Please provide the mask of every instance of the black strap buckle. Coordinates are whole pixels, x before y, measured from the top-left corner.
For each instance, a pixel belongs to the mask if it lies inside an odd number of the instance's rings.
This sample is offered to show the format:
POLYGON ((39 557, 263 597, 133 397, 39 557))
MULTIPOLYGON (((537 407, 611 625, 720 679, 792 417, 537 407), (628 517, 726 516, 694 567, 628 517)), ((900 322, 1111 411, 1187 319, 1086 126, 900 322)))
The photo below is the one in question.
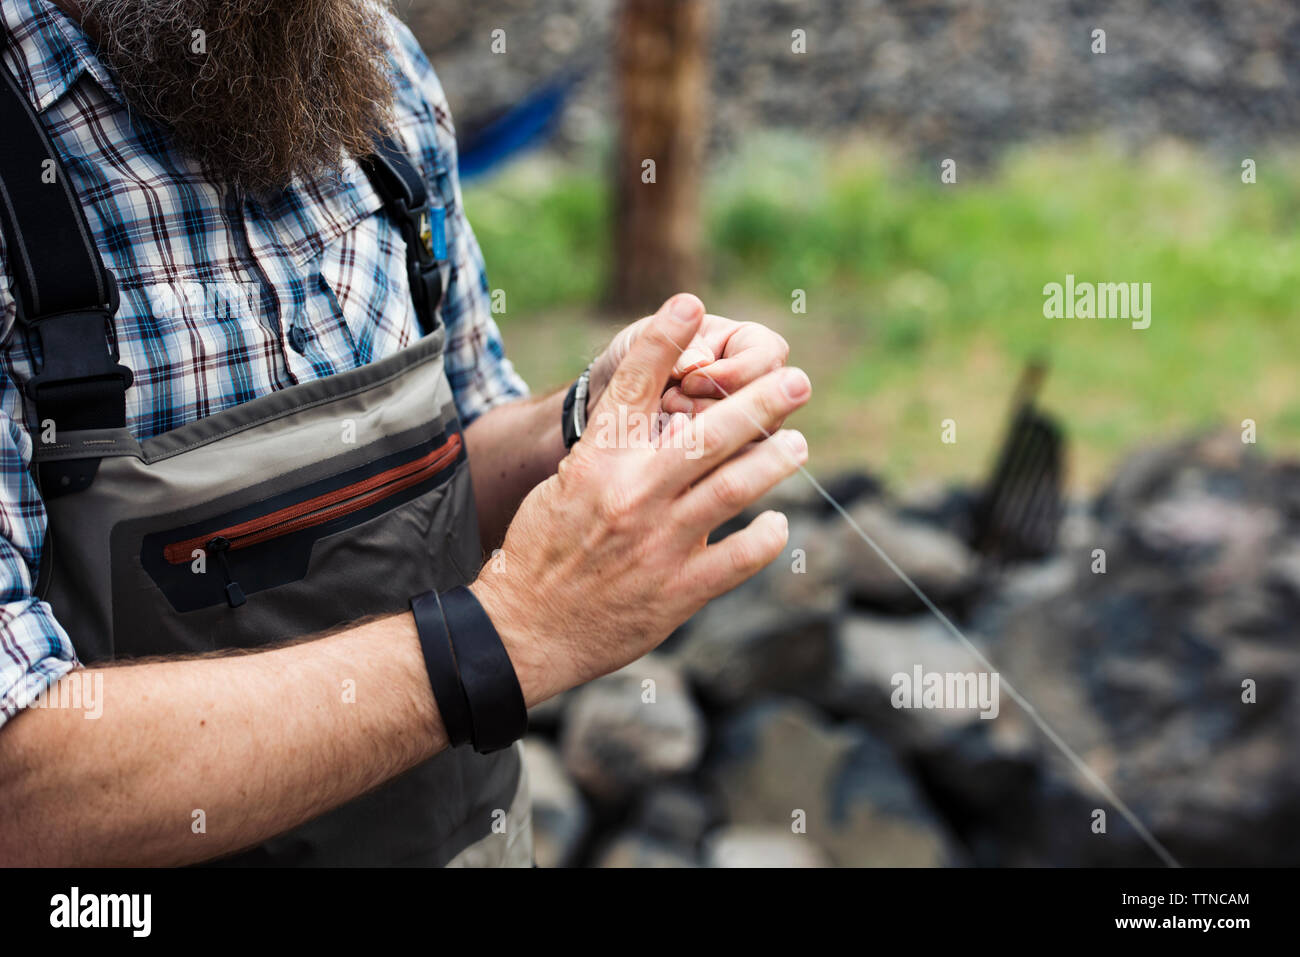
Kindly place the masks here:
POLYGON ((443 260, 438 257, 431 218, 435 213, 427 202, 412 208, 400 200, 395 200, 389 204, 408 249, 407 263, 409 284, 416 311, 427 334, 438 327, 437 311, 445 291, 442 269, 443 260))
POLYGON ((68 431, 91 428, 119 428, 125 426, 125 392, 133 383, 133 371, 118 362, 119 353, 112 341, 112 319, 120 301, 116 282, 111 282, 109 301, 102 306, 38 317, 20 316, 21 323, 40 340, 41 368, 26 382, 26 394, 36 405, 38 424, 42 429, 51 420, 57 430, 68 431))
POLYGON ((424 266, 436 262, 430 205, 426 203, 414 208, 409 208, 403 203, 399 203, 395 211, 403 220, 402 231, 409 236, 408 242, 412 244, 417 254, 418 261, 424 266))
MULTIPOLYGON (((126 423, 126 392, 133 382, 132 370, 117 362, 118 354, 105 341, 114 315, 107 307, 62 313, 27 321, 25 325, 39 336, 42 358, 41 370, 26 382, 26 393, 36 407, 33 438, 38 444, 58 442, 60 434, 90 429, 124 428, 126 423)), ((43 496, 48 500, 89 488, 101 462, 98 457, 44 461, 39 461, 38 475, 43 496)))
POLYGON ((407 247, 408 280, 417 317, 425 334, 433 332, 439 325, 438 310, 445 292, 442 266, 445 261, 445 243, 438 238, 438 225, 434 218, 444 214, 441 208, 435 208, 428 202, 428 190, 420 174, 392 139, 385 138, 374 153, 362 159, 361 164, 398 228, 407 247))
POLYGON ((30 378, 26 384, 27 395, 38 403, 63 386, 75 387, 102 382, 111 384, 114 390, 123 395, 133 382, 133 373, 129 368, 117 362, 118 355, 106 347, 106 334, 111 324, 111 314, 100 311, 65 313, 44 318, 29 325, 39 336, 43 359, 40 372, 30 378), (99 350, 89 351, 79 348, 86 342, 104 344, 102 355, 99 350))

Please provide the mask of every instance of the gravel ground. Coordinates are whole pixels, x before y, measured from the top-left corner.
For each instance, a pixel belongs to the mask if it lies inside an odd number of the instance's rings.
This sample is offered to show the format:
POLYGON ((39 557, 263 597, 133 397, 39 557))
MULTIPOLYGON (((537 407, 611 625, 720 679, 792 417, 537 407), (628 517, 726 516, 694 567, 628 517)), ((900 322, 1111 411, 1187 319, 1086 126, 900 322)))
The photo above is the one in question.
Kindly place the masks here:
MULTIPOLYGON (((1300 114, 1300 5, 1291 0, 1134 0, 1092 3, 1045 0, 719 0, 713 5, 714 147, 724 148, 742 134, 761 127, 795 128, 827 135, 873 133, 920 154, 986 158, 1011 141, 1047 135, 1105 131, 1137 144, 1168 134, 1245 155, 1263 141, 1292 137, 1300 114), (791 52, 791 32, 806 30, 807 53, 791 52), (1092 53, 1094 29, 1105 29, 1106 53, 1092 53)), ((560 146, 574 146, 602 133, 609 115, 609 53, 617 0, 483 0, 455 5, 412 0, 400 5, 439 71, 463 130, 468 129, 567 68, 586 72, 581 91, 567 111, 560 146), (506 53, 494 55, 490 48, 494 29, 505 30, 506 53)))

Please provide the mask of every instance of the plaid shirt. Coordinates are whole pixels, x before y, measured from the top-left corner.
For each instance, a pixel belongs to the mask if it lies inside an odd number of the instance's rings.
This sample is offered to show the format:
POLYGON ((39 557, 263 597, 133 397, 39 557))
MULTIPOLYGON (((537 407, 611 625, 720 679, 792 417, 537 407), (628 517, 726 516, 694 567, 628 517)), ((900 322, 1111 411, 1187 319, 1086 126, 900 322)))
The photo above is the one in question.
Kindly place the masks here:
MULTIPOLYGON (((45 0, 0 0, 0 14, 9 42, 3 56, 45 124, 81 202, 101 254, 122 288, 115 324, 121 359, 136 375, 127 396, 127 427, 139 438, 150 437, 267 393, 356 367, 399 351, 419 334, 406 277, 404 244, 365 175, 350 161, 341 179, 296 183, 269 202, 248 201, 203 176, 193 161, 174 151, 160 129, 128 111, 114 80, 79 27, 45 0)), ((14 331, 15 308, 10 273, 0 239, 0 629, 0 725, 77 664, 73 647, 50 606, 32 596, 47 528, 46 512, 29 472, 32 450, 22 386, 34 371, 26 337, 14 331)), ((526 387, 507 360, 493 319, 481 253, 463 211, 457 176, 454 133, 444 95, 430 64, 405 26, 392 17, 397 128, 404 145, 444 204, 451 275, 441 313, 447 329, 446 371, 464 423, 499 403, 526 395, 526 387)))

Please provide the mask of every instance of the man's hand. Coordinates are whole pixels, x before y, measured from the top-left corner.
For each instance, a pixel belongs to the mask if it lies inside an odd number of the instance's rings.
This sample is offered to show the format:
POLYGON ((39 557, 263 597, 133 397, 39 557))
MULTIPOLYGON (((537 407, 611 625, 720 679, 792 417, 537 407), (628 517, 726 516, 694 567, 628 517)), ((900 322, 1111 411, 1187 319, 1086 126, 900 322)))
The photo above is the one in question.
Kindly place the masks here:
MULTIPOLYGON (((667 390, 662 397, 662 411, 673 413, 700 412, 724 396, 735 392, 759 377, 784 365, 789 353, 788 342, 777 333, 757 323, 737 321, 706 313, 695 336, 675 360, 667 390)), ((653 323, 655 316, 648 316, 624 328, 592 365, 591 404, 593 409, 603 389, 640 335, 653 323)))
MULTIPOLYGON (((727 345, 747 327, 715 329, 723 375, 731 397, 712 401, 696 417, 675 416, 667 430, 645 443, 579 442, 560 468, 526 497, 507 533, 500 558, 489 563, 472 587, 500 632, 519 675, 529 705, 616 669, 648 652, 707 601, 741 583, 779 556, 789 533, 784 515, 766 511, 743 529, 710 546, 708 534, 795 471, 807 459, 807 444, 796 431, 777 431, 781 422, 810 397, 811 385, 799 369, 783 369, 784 345, 750 357, 743 341, 731 352, 727 345)), ((634 416, 658 419, 666 384, 682 370, 683 352, 703 334, 703 305, 694 296, 678 295, 642 324, 592 413, 626 422, 634 416)))
MULTIPOLYGON (((541 398, 504 403, 471 422, 465 433, 478 510, 481 542, 488 552, 500 545, 508 525, 526 494, 553 474, 566 452, 560 431, 560 411, 565 394, 563 390, 541 398)), ((781 336, 757 323, 742 323, 714 315, 705 315, 689 343, 674 357, 671 372, 662 384, 659 409, 667 413, 702 412, 725 394, 732 394, 765 373, 784 365, 789 346, 781 336)), ((656 319, 651 315, 624 328, 592 365, 588 401, 588 428, 597 420, 595 410, 616 369, 656 319)), ((768 426, 769 432, 781 426, 780 420, 768 426)))

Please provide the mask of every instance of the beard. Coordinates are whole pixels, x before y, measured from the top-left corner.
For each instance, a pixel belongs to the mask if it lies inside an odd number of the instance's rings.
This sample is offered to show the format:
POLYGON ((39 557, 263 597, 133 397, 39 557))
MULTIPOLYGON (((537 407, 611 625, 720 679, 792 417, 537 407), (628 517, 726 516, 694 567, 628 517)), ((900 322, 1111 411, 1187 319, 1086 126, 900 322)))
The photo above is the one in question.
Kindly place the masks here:
POLYGON ((99 44, 101 59, 114 71, 123 95, 132 108, 167 128, 179 150, 194 158, 211 178, 257 194, 285 188, 295 176, 310 178, 340 171, 346 156, 368 154, 391 121, 392 85, 386 52, 390 43, 386 4, 372 0, 81 0, 83 25, 99 44))

